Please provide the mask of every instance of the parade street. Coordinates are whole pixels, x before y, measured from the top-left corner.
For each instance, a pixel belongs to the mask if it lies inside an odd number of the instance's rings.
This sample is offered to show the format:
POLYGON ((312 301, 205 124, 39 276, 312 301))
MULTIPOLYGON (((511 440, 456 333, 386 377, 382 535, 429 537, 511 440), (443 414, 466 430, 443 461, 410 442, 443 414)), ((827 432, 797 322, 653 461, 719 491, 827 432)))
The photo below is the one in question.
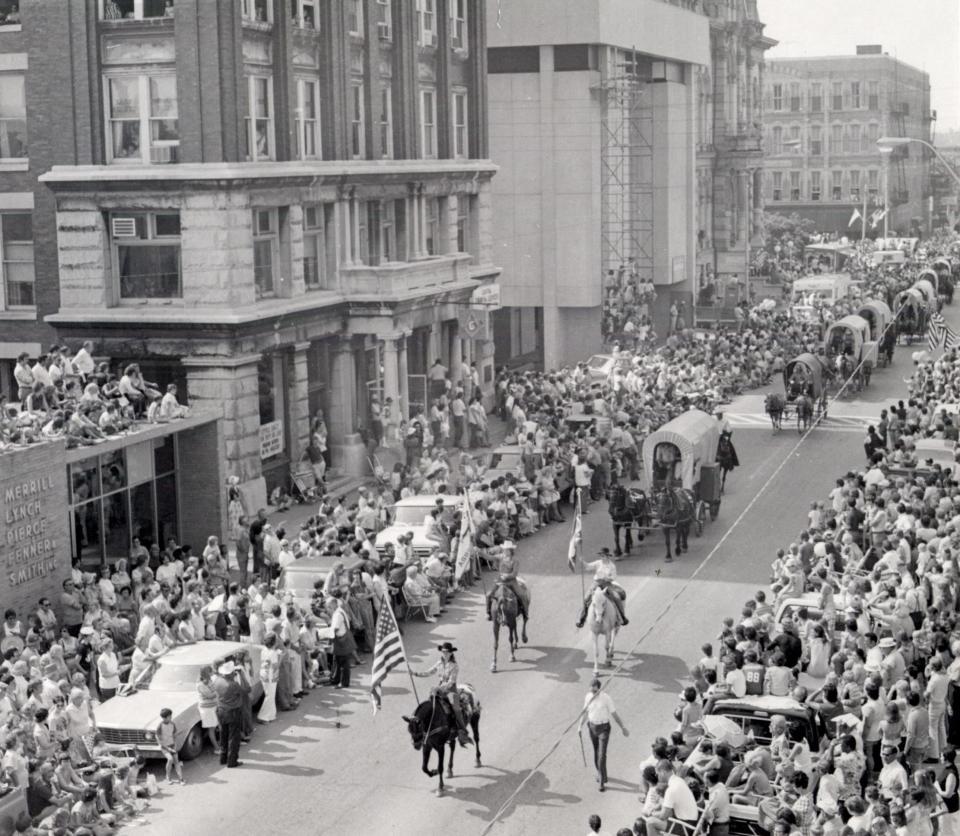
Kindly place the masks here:
MULTIPOLYGON (((864 463, 860 437, 829 422, 802 442, 793 425, 774 435, 769 425, 734 429, 741 465, 730 477, 718 520, 707 523, 702 538, 691 537, 691 552, 666 565, 662 537, 653 537, 617 565, 620 578, 629 595, 627 610, 631 623, 617 638, 615 681, 607 688, 631 734, 627 740, 614 728, 610 746, 610 787, 600 796, 591 769, 584 766, 575 722, 591 677, 592 638, 574 625, 581 595, 581 581, 565 564, 570 525, 553 525, 520 543, 521 573, 532 585, 533 601, 528 645, 521 647, 515 665, 510 663, 501 644, 499 673, 490 674, 492 641, 479 586, 455 599, 437 625, 425 625, 418 619, 405 627, 405 644, 413 665, 424 669, 436 659, 438 643, 451 640, 459 649, 460 679, 477 687, 482 702, 481 741, 483 768, 474 769, 472 749, 458 749, 453 777, 443 798, 433 796, 436 780, 422 774, 402 717, 415 707, 408 677, 398 669, 387 678, 382 711, 374 717, 366 690, 370 665, 361 668, 350 691, 317 690, 275 726, 260 728, 243 754, 244 769, 227 772, 209 755, 187 767, 188 784, 158 799, 163 813, 151 816, 151 832, 198 834, 213 832, 226 821, 244 822, 249 833, 288 831, 328 833, 484 833, 503 804, 512 802, 489 832, 509 834, 567 832, 582 828, 589 814, 597 811, 612 828, 630 824, 637 815, 638 766, 655 735, 671 731, 677 696, 703 641, 714 640, 724 617, 737 615, 743 602, 768 585, 770 563, 776 551, 798 537, 811 499, 825 496, 837 475, 864 463)), ((875 373, 866 397, 831 404, 831 416, 877 416, 881 407, 903 396, 914 348, 899 346, 893 367, 875 373)), ((588 559, 612 539, 605 502, 599 502, 584 519, 584 553, 588 559)), ((762 414, 762 395, 754 391, 729 406, 731 414, 762 414)), ((426 680, 417 683, 421 700, 430 686, 426 680)), ((958 310, 949 309, 946 317, 956 325, 958 310)))

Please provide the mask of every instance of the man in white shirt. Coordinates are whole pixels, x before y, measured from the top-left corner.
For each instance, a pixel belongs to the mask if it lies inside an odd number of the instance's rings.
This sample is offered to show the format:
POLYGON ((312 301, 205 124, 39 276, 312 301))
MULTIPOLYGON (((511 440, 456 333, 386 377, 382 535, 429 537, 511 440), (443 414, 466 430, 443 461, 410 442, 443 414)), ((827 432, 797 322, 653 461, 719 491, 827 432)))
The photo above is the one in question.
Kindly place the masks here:
POLYGON ((85 341, 82 346, 73 359, 73 364, 77 371, 83 378, 85 382, 92 375, 95 370, 95 363, 92 356, 93 344, 91 341, 85 341))
POLYGON ((898 752, 894 746, 883 745, 881 752, 883 765, 879 773, 878 782, 881 797, 888 801, 899 796, 901 792, 911 786, 905 769, 897 758, 898 752))
POLYGON ((601 693, 601 681, 595 677, 591 682, 590 691, 585 698, 577 733, 582 735, 582 728, 586 722, 593 747, 596 775, 600 792, 604 792, 607 781, 607 751, 610 734, 610 725, 611 717, 619 725, 625 737, 629 736, 629 732, 617 713, 612 699, 607 693, 601 693))
POLYGON ((692 792, 684 780, 679 776, 675 774, 672 762, 664 760, 658 766, 658 777, 662 785, 665 777, 667 786, 662 800, 662 810, 659 816, 649 817, 645 820, 648 833, 657 833, 666 831, 669 826, 668 822, 672 817, 694 826, 701 815, 692 792))

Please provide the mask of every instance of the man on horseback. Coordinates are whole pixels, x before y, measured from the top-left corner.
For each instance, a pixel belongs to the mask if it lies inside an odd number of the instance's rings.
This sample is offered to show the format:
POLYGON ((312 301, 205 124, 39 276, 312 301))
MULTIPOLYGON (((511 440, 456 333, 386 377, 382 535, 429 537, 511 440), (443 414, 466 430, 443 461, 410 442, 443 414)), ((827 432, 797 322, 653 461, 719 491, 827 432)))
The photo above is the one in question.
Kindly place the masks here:
POLYGON ((413 671, 414 675, 420 677, 428 677, 435 673, 439 675, 439 680, 432 692, 435 698, 440 699, 440 706, 449 706, 457 725, 457 734, 460 744, 465 747, 472 742, 469 736, 464 719, 457 685, 458 667, 454 654, 458 650, 449 641, 439 645, 440 658, 432 667, 425 671, 413 671))
POLYGON ((584 563, 584 567, 594 571, 594 586, 585 598, 576 624, 577 628, 583 628, 586 618, 587 612, 594 588, 599 588, 614 605, 618 613, 623 626, 630 624, 625 614, 622 597, 626 595, 622 587, 616 583, 617 571, 609 549, 605 547, 598 552, 599 560, 584 563))
POLYGON ((516 597, 518 606, 518 612, 525 620, 529 619, 524 595, 517 581, 519 570, 519 559, 515 553, 516 545, 508 539, 500 545, 501 552, 499 566, 499 577, 497 582, 491 589, 486 598, 487 619, 492 620, 491 606, 494 593, 498 585, 510 589, 516 597))

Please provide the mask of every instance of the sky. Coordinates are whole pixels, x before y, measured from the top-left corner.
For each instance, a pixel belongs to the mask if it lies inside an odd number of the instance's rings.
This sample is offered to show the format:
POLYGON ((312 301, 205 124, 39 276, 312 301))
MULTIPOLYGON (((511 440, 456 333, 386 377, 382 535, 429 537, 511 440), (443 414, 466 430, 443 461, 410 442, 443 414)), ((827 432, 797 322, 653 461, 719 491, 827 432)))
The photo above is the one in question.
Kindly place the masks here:
POLYGON ((939 114, 933 130, 937 133, 960 129, 960 0, 791 0, 758 0, 760 19, 766 25, 764 33, 780 43, 765 54, 769 58, 780 58, 825 55, 853 55, 857 44, 881 44, 885 52, 929 73, 931 86, 931 106, 939 114))

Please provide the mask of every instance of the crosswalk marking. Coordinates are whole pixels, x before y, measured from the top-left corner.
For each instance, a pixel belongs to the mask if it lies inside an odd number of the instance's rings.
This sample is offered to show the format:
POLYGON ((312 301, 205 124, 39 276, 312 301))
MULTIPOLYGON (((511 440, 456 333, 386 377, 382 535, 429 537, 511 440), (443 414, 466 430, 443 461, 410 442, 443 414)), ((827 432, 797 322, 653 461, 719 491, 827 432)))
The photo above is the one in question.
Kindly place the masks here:
MULTIPOLYGON (((830 415, 817 425, 817 429, 852 432, 864 432, 867 426, 875 422, 875 419, 859 416, 837 416, 830 415)), ((731 427, 744 429, 761 428, 772 429, 770 418, 766 413, 724 413, 724 417, 730 422, 731 427)), ((783 423, 784 428, 797 426, 795 417, 788 418, 784 418, 783 423)))

